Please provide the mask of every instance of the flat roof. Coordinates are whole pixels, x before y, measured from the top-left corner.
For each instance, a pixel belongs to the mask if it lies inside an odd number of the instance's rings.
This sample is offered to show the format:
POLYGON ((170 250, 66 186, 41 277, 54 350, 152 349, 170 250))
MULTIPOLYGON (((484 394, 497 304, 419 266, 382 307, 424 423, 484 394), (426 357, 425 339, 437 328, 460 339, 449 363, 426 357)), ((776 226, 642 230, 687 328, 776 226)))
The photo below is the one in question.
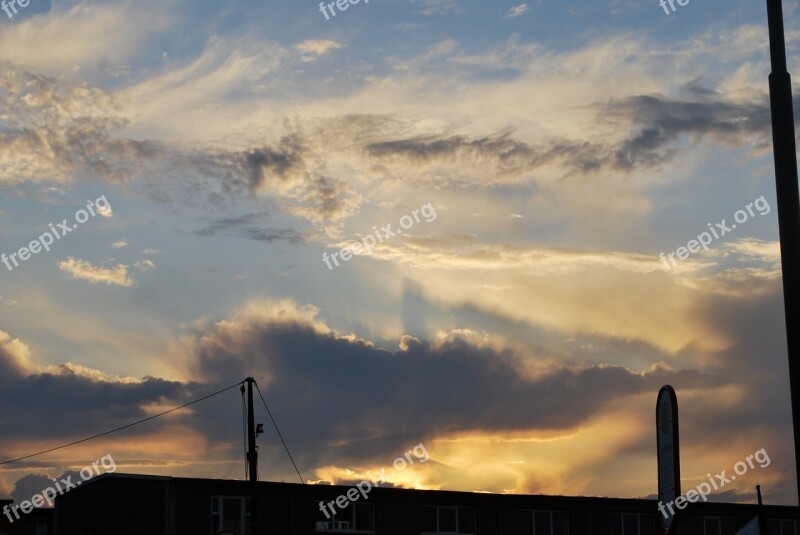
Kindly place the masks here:
MULTIPOLYGON (((423 494, 448 495, 462 495, 478 498, 510 500, 523 499, 536 499, 550 501, 583 501, 593 505, 614 504, 634 504, 655 506, 658 500, 654 497, 624 498, 614 497, 577 495, 515 494, 451 490, 432 490, 378 485, 373 487, 373 491, 377 490, 382 493, 411 492, 423 494)), ((106 473, 85 482, 86 484, 111 479, 125 479, 159 481, 172 481, 176 483, 207 485, 217 483, 249 485, 249 481, 241 479, 213 478, 199 478, 121 473, 106 473)), ((306 484, 271 481, 258 481, 259 486, 283 487, 309 490, 313 488, 323 491, 330 489, 340 489, 343 493, 356 485, 306 484)), ((745 509, 758 507, 757 503, 747 503, 708 501, 694 503, 692 507, 735 507, 745 509)), ((763 508, 776 509, 784 509, 796 512, 800 511, 797 506, 764 504, 763 508)))

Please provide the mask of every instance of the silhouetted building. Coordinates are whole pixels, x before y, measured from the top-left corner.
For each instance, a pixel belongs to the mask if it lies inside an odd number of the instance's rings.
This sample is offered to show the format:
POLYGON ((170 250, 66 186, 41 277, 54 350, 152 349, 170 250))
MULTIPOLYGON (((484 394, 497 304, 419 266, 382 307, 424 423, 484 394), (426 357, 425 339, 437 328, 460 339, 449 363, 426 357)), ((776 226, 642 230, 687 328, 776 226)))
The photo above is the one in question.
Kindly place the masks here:
MULTIPOLYGON (((291 535, 326 533, 371 533, 393 535, 452 534, 501 535, 654 535, 660 531, 656 500, 501 494, 380 488, 371 489, 365 501, 362 495, 332 515, 330 506, 324 514, 319 503, 327 504, 348 493, 354 487, 260 482, 256 485, 258 514, 266 534, 291 535)), ((98 477, 56 499, 56 535, 216 535, 220 533, 242 535, 247 533, 249 483, 238 480, 198 479, 112 473, 98 477)), ((676 535, 733 535, 757 514, 758 505, 700 503, 688 505, 682 512, 676 535)), ((800 514, 795 507, 764 505, 761 510, 772 535, 800 535, 800 514)))
POLYGON ((14 504, 13 500, 8 499, 4 500, 0 499, 0 535, 54 535, 54 529, 53 523, 54 515, 54 510, 51 508, 39 508, 33 509, 30 513, 25 514, 18 510, 16 515, 9 510, 14 504), (8 511, 8 516, 2 513, 8 511), (9 516, 13 521, 9 521, 9 516), (18 514, 19 518, 15 518, 18 514))

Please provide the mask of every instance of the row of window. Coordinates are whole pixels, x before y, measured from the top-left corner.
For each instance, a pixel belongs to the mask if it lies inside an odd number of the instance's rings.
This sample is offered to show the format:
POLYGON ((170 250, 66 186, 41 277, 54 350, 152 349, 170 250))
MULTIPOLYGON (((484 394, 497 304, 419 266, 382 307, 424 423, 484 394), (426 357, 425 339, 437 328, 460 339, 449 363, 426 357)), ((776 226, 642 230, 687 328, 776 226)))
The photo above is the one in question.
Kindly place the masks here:
MULTIPOLYGON (((422 534, 476 534, 475 507, 447 506, 422 506, 422 534)), ((367 502, 355 502, 327 517, 319 508, 316 524, 316 532, 363 532, 370 533, 375 531, 375 519, 374 504, 367 502)), ((245 533, 246 519, 249 514, 249 502, 245 497, 213 496, 211 502, 211 535, 228 534, 241 535, 245 533)), ((567 512, 561 511, 551 511, 520 509, 518 513, 518 534, 523 535, 569 535, 567 512)), ((611 513, 611 535, 656 535, 656 514, 611 513)), ((732 517, 695 517, 697 531, 701 530, 702 535, 735 535, 735 523, 732 517)), ((800 535, 800 521, 771 519, 768 523, 770 535, 800 535)))
POLYGON ((233 532, 238 535, 242 535, 245 533, 244 529, 246 525, 245 521, 246 517, 249 513, 249 500, 243 497, 219 496, 213 496, 211 500, 211 534, 214 535, 233 532))
MULTIPOLYGON (((611 516, 612 527, 611 535, 655 535, 654 516, 647 514, 638 514, 616 513, 611 516)), ((734 517, 705 517, 695 516, 693 533, 700 535, 735 535, 736 531, 734 517)), ((768 523, 768 534, 773 535, 800 535, 800 521, 792 520, 770 519, 768 523)))
POLYGON ((800 521, 772 519, 768 523, 768 533, 776 535, 800 535, 800 521))
MULTIPOLYGON (((475 509, 471 507, 441 506, 422 506, 422 532, 426 534, 475 534, 475 509)), ((355 502, 343 509, 337 510, 335 515, 323 513, 324 507, 320 506, 317 514, 316 527, 316 532, 374 532, 375 527, 375 516, 373 504, 368 502, 355 502)))
POLYGON ((319 511, 316 523, 316 531, 320 532, 341 531, 358 531, 373 532, 375 519, 373 503, 364 502, 355 502, 343 509, 338 509, 334 515, 328 514, 328 516, 319 511))
POLYGON ((523 509, 518 511, 518 525, 520 535, 568 535, 567 522, 567 513, 562 511, 548 511, 526 510, 523 509))
POLYGON ((422 515, 422 529, 423 533, 430 533, 475 534, 475 508, 471 507, 439 506, 423 506, 422 515))
POLYGON ((651 514, 612 513, 610 517, 611 526, 610 535, 655 535, 655 516, 651 514))

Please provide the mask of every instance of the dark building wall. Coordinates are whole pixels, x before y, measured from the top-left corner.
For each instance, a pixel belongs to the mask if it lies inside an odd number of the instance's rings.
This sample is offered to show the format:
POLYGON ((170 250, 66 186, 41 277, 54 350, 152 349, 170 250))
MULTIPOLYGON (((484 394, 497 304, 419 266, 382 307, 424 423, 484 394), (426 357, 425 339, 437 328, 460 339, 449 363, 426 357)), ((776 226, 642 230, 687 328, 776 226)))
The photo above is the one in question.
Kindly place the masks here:
MULTIPOLYGON (((249 497, 250 487, 246 482, 230 480, 202 480, 175 478, 171 482, 175 511, 173 523, 176 535, 208 534, 210 530, 210 512, 212 496, 249 497)), ((270 533, 292 533, 291 520, 296 506, 292 497, 295 492, 293 485, 275 487, 275 484, 261 483, 258 487, 257 508, 261 519, 270 533)))
POLYGON ((14 504, 13 500, 0 500, 0 535, 36 535, 39 526, 44 525, 48 535, 54 534, 54 510, 51 508, 37 508, 27 514, 25 514, 18 510, 19 520, 10 512, 13 522, 8 520, 8 517, 2 514, 2 507, 8 505, 9 507, 14 504))
MULTIPOLYGON (((244 481, 177 478, 153 478, 108 473, 56 500, 57 535, 209 535, 212 496, 248 497, 250 485, 244 481)), ((385 488, 375 488, 369 493, 368 500, 375 508, 375 533, 389 535, 420 535, 422 531, 423 505, 473 507, 475 511, 476 535, 516 535, 521 533, 518 521, 520 509, 566 512, 570 535, 622 535, 618 529, 619 514, 639 514, 651 519, 655 534, 661 533, 656 500, 520 495, 505 495, 442 491, 425 491, 385 488)), ((330 502, 352 487, 261 482, 258 486, 258 510, 265 532, 270 535, 315 535, 319 501, 330 502)), ((753 518, 758 510, 755 505, 696 503, 681 511, 676 535, 703 535, 703 520, 707 517, 733 517, 736 531, 753 518)), ((766 506, 762 509, 767 518, 800 518, 797 508, 766 506)))
POLYGON ((74 535, 115 534, 146 535, 164 534, 165 518, 168 508, 166 503, 169 479, 118 477, 110 478, 101 476, 55 499, 55 523, 56 533, 74 535))

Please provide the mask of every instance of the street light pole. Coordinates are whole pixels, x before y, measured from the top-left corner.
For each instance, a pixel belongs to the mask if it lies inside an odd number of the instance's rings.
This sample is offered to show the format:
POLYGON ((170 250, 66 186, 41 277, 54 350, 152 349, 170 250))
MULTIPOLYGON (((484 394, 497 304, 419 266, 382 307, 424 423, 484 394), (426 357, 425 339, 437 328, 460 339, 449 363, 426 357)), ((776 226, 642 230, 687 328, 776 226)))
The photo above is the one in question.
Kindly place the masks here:
POLYGON ((800 310, 797 305, 800 301, 800 195, 798 191, 798 181, 791 79, 787 70, 782 9, 782 0, 767 0, 771 64, 769 79, 772 126, 782 272, 789 369, 798 498, 800 500, 800 310))

